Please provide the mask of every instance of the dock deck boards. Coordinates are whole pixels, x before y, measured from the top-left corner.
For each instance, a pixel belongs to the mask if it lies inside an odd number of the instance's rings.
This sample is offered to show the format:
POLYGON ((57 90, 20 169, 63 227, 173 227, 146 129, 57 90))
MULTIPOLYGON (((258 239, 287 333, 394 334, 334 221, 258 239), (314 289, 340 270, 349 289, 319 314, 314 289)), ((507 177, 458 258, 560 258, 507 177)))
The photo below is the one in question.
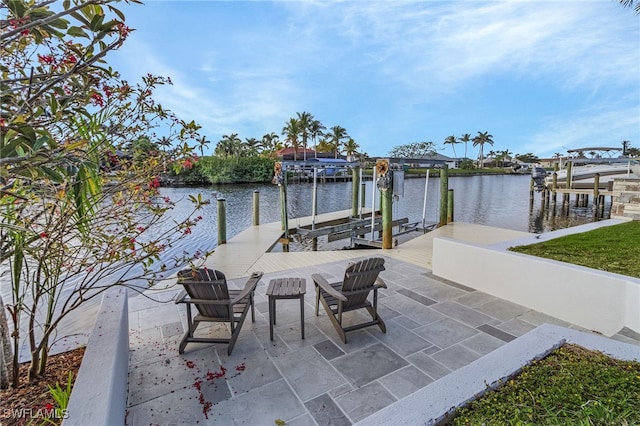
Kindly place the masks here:
MULTIPOLYGON (((204 266, 221 270, 231 279, 248 276, 254 271, 262 271, 267 273, 306 267, 370 255, 377 252, 373 249, 362 249, 307 252, 267 252, 283 234, 280 222, 249 227, 231 239, 225 244, 216 247, 214 252, 206 260, 204 266)), ((432 269, 433 237, 447 237, 482 244, 489 244, 521 238, 529 233, 460 222, 454 222, 402 243, 391 249, 383 250, 385 256, 399 259, 413 264, 432 269)), ((346 217, 350 214, 350 209, 316 216, 316 223, 324 222, 346 217)), ((311 216, 290 220, 290 225, 295 221, 297 226, 306 226, 311 224, 311 216)))

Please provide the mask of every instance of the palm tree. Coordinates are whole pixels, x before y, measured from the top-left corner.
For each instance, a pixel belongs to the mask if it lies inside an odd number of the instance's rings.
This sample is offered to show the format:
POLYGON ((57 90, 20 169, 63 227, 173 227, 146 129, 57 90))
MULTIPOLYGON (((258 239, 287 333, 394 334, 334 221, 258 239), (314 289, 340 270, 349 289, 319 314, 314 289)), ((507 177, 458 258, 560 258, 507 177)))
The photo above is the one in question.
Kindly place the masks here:
POLYGON ((350 136, 346 133, 346 129, 340 126, 333 126, 330 130, 325 136, 328 138, 328 142, 332 147, 332 149, 335 155, 336 160, 340 151, 341 150, 342 140, 350 136))
POLYGON ((316 157, 317 159, 317 146, 316 144, 317 138, 323 135, 324 130, 326 130, 325 126, 321 124, 322 123, 318 120, 312 119, 310 123, 309 128, 310 135, 314 142, 315 159, 316 157))
POLYGON ((252 156, 257 155, 261 146, 261 142, 259 141, 255 138, 246 138, 245 141, 244 146, 246 149, 246 153, 248 156, 252 156))
POLYGON ((348 161, 352 161, 353 157, 357 154, 357 150, 360 148, 353 138, 349 138, 349 139, 344 145, 345 152, 347 155, 347 159, 348 161))
MULTIPOLYGON (((553 157, 556 158, 558 166, 562 165, 561 164, 562 154, 557 152, 556 152, 553 157)), ((517 156, 516 157, 517 159, 517 156)))
POLYGON ((223 135, 222 139, 217 143, 214 153, 221 156, 226 157, 234 156, 239 157, 242 151, 242 142, 237 133, 233 133, 230 135, 223 135))
POLYGON ((278 145, 280 144, 279 140, 279 136, 274 132, 269 132, 271 133, 265 134, 262 138, 262 153, 272 153, 278 150, 278 145))
MULTIPOLYGON (((627 8, 625 7, 633 8, 633 6, 634 0, 619 0, 620 4, 624 7, 627 8)), ((637 2, 634 9, 635 13, 640 15, 640 2, 637 2)))
POLYGON ((473 147, 480 145, 479 152, 480 164, 480 168, 483 168, 483 164, 484 160, 483 150, 484 144, 488 144, 492 146, 494 142, 492 138, 494 136, 486 132, 482 132, 478 131, 478 135, 473 138, 473 147))
POLYGON ((455 144, 459 143, 454 135, 451 135, 444 139, 444 144, 451 144, 453 149, 454 157, 458 158, 455 150, 455 144))
POLYGON ((497 166, 497 162, 496 153, 494 150, 490 150, 487 155, 488 160, 489 159, 493 159, 493 162, 494 166, 497 166))
POLYGON ((299 146, 298 136, 300 133, 300 125, 299 121, 295 118, 290 118, 286 125, 282 128, 282 134, 285 138, 285 146, 292 146, 294 153, 294 161, 298 160, 297 159, 297 153, 299 146))
POLYGON ((511 155, 514 154, 507 149, 499 152, 502 158, 502 162, 501 167, 504 167, 504 160, 506 159, 511 160, 511 155))
POLYGON ((460 141, 460 142, 465 144, 465 153, 464 157, 467 158, 467 146, 469 141, 471 141, 471 135, 467 133, 466 133, 457 139, 460 141))
POLYGON ((306 112, 298 113, 297 114, 298 118, 299 130, 302 141, 304 151, 303 152, 303 157, 306 162, 307 141, 310 134, 309 130, 312 120, 313 122, 313 117, 310 113, 306 112))
POLYGON ((317 145, 317 152, 325 153, 329 153, 333 150, 332 145, 324 138, 322 138, 317 145))

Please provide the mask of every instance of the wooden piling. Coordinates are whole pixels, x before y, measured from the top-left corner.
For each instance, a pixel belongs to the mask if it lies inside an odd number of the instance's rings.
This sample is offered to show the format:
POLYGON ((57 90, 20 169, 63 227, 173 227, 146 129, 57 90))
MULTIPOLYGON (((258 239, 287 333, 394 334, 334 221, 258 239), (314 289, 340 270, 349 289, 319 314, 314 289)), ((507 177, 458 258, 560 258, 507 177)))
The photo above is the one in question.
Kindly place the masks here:
POLYGON ((381 195, 382 231, 382 249, 391 249, 393 246, 393 241, 392 228, 393 224, 392 215, 392 210, 393 190, 390 188, 380 191, 381 195))
POLYGON ((223 198, 219 198, 217 201, 217 217, 218 245, 226 244, 226 200, 223 198))
MULTIPOLYGON (((317 169, 318 168, 314 167, 313 172, 313 178, 312 201, 312 230, 315 230, 315 223, 318 210, 317 185, 317 169)), ((312 251, 317 251, 318 245, 318 241, 317 237, 312 237, 312 251)))
POLYGON ((439 226, 443 226, 447 224, 448 198, 448 167, 445 163, 440 171, 440 209, 439 226))
POLYGON ((359 214, 359 200, 360 178, 359 167, 354 167, 352 170, 352 217, 356 218, 359 214))
POLYGON ((535 182, 533 177, 531 177, 530 182, 530 202, 533 202, 534 198, 534 194, 535 182))
POLYGON ((259 208, 259 191, 255 190, 254 189, 253 196, 253 224, 254 226, 258 226, 260 221, 259 219, 260 215, 259 208))
MULTIPOLYGON (((557 196, 557 173, 555 170, 552 176, 552 190, 553 194, 552 198, 554 203, 556 202, 557 196)), ((557 165, 558 164, 554 165, 554 170, 557 169, 557 165)))
POLYGON ((287 197, 286 184, 287 180, 286 175, 286 171, 283 171, 284 174, 283 183, 279 185, 280 187, 281 213, 281 228, 284 232, 284 237, 282 243, 284 252, 289 252, 289 240, 288 242, 289 235, 288 222, 287 197))
POLYGON ((604 215, 605 200, 605 196, 604 195, 600 195, 599 197, 598 208, 597 207, 599 217, 603 217, 604 215))
POLYGON ((594 186, 593 191, 594 189, 593 195, 593 199, 594 205, 597 205, 599 201, 599 183, 600 175, 601 174, 597 173, 594 176, 594 186))
POLYGON ((454 222, 454 190, 452 189, 448 189, 447 213, 447 223, 451 223, 454 222))
POLYGON ((568 162, 567 164, 566 175, 566 181, 565 188, 567 189, 571 189, 572 179, 572 162, 568 162))

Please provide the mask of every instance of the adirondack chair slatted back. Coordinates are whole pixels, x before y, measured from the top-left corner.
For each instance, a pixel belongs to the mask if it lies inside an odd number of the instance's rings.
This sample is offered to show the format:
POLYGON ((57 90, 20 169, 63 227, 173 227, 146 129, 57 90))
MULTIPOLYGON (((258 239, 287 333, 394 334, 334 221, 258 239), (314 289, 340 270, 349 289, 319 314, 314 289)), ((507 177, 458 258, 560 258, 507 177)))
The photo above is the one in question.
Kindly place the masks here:
MULTIPOLYGON (((179 282, 183 285, 185 290, 191 299, 213 300, 226 301, 230 299, 227 283, 225 275, 221 271, 203 268, 196 270, 183 270, 178 273, 179 282)), ((195 303, 195 305, 201 315, 213 318, 230 318, 229 306, 222 304, 201 304, 195 303)))
MULTIPOLYGON (((380 272, 385 270, 384 265, 384 259, 379 257, 369 258, 350 264, 346 270, 342 286, 342 292, 350 292, 364 290, 372 290, 375 282, 380 272)), ((345 309, 351 306, 356 306, 364 304, 370 292, 362 291, 347 296, 349 300, 343 304, 345 309)))

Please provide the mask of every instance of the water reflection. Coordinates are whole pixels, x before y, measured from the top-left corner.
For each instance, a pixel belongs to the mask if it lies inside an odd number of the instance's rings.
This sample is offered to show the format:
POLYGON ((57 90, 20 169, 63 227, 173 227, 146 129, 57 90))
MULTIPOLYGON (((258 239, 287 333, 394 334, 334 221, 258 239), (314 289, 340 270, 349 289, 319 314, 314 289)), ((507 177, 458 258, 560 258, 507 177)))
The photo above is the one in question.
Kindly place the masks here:
MULTIPOLYGON (((485 176, 449 177, 449 188, 454 190, 455 220, 535 233, 541 233, 594 221, 592 207, 577 207, 572 204, 564 209, 561 201, 543 208, 541 194, 536 194, 532 204, 529 197, 530 177, 526 175, 483 175, 485 176)), ((213 249, 217 244, 217 198, 226 199, 227 240, 252 225, 252 207, 253 191, 259 191, 260 213, 260 223, 266 223, 280 221, 279 187, 270 184, 254 185, 218 185, 202 188, 161 188, 161 193, 175 200, 181 200, 173 214, 179 217, 189 206, 187 199, 189 194, 201 193, 204 198, 211 200, 210 204, 204 207, 202 215, 205 219, 198 226, 191 239, 185 240, 184 247, 173 247, 173 250, 202 251, 213 249)), ((393 219, 408 217, 409 222, 422 222, 425 184, 425 178, 405 179, 404 196, 394 199, 393 219)), ((350 182, 318 183, 318 213, 351 209, 352 186, 350 182)), ((288 184, 287 193, 289 221, 289 227, 299 226, 298 218, 311 215, 312 183, 288 184)), ((427 222, 436 222, 438 218, 440 183, 438 178, 431 178, 428 184, 426 215, 427 222)), ((371 208, 372 188, 368 180, 365 184, 365 205, 371 208)), ((340 242, 332 245, 342 247, 346 243, 340 242)), ((376 208, 379 208, 379 197, 376 195, 376 208)), ((321 241, 321 247, 330 245, 321 241)), ((609 212, 609 203, 604 213, 609 212)))

